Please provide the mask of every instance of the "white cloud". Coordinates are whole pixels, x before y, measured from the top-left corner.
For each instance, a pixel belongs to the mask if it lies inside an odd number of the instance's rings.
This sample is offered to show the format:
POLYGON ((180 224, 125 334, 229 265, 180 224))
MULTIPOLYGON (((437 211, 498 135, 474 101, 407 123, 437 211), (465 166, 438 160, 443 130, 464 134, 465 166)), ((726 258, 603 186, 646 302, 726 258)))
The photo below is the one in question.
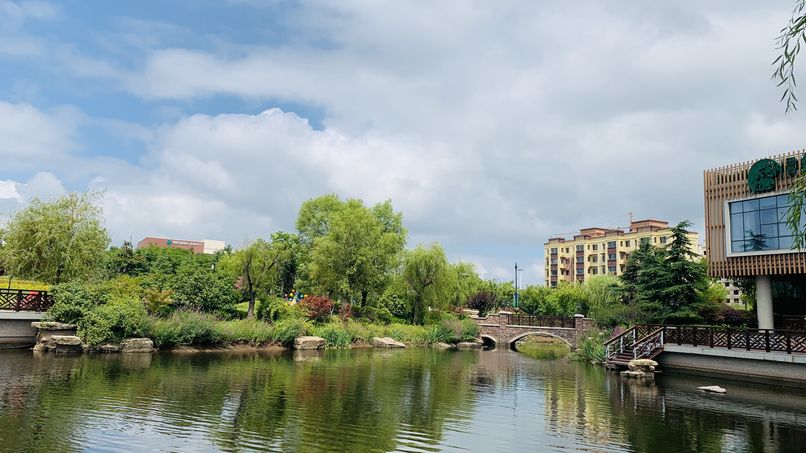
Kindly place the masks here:
POLYGON ((25 103, 14 104, 0 101, 0 155, 4 160, 4 164, 12 168, 25 167, 34 167, 42 164, 41 159, 46 158, 55 158, 74 148, 73 137, 74 120, 71 113, 67 111, 59 111, 47 113, 25 103))

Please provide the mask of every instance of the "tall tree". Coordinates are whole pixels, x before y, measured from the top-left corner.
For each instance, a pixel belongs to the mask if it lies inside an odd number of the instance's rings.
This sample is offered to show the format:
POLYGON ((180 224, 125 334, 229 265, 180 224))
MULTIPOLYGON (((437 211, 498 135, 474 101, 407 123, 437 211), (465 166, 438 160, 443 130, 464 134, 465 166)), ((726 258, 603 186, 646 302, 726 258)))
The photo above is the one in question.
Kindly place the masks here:
MULTIPOLYGON (((326 292, 333 296, 345 298, 356 304, 365 305, 370 294, 380 295, 397 260, 405 244, 406 232, 402 227, 399 213, 385 219, 389 222, 382 221, 373 210, 366 208, 361 200, 348 200, 342 208, 332 213, 329 220, 327 234, 315 239, 310 250, 308 272, 313 283, 318 289, 326 292)), ((385 208, 379 210, 386 212, 385 208)))
POLYGON ((451 270, 444 251, 439 245, 435 244, 428 248, 420 246, 406 253, 403 269, 403 278, 412 296, 411 313, 411 323, 416 324, 422 324, 425 319, 425 315, 428 309, 438 307, 446 300, 450 292, 451 270))
POLYGON ((688 221, 684 221, 671 228, 672 238, 664 253, 664 265, 667 275, 666 284, 662 289, 660 295, 665 302, 664 311, 665 316, 680 319, 696 319, 699 315, 697 306, 700 301, 699 293, 707 288, 706 269, 696 253, 692 250, 687 229, 692 224, 688 221))
POLYGON ((345 205, 336 194, 328 194, 315 198, 309 199, 302 204, 299 210, 296 225, 301 243, 309 247, 312 246, 314 241, 318 238, 325 236, 329 231, 331 220, 334 214, 342 209, 345 205))
POLYGON ((39 280, 55 284, 65 281, 97 276, 101 272, 107 248, 110 242, 107 232, 102 226, 101 209, 96 203, 97 195, 90 193, 79 194, 72 193, 48 202, 37 199, 32 200, 27 207, 14 214, 4 229, 2 256, 3 266, 10 275, 39 280))

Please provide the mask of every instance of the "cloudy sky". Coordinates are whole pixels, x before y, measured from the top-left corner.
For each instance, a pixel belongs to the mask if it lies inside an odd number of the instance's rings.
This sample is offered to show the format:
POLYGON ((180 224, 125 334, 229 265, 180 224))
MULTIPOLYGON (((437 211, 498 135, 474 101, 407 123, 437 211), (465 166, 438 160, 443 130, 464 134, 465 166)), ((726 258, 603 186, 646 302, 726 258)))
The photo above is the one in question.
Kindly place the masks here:
POLYGON ((544 239, 589 226, 627 226, 629 211, 637 218, 690 219, 702 231, 702 173, 703 169, 803 147, 806 113, 785 114, 771 76, 775 37, 790 15, 793 1, 557 2, 519 1, 352 1, 208 0, 119 2, 71 0, 56 3, 0 0, 0 211, 11 212, 34 196, 47 197, 74 190, 103 190, 106 222, 115 243, 148 235, 223 239, 236 246, 279 229, 292 230, 298 206, 305 199, 332 192, 372 203, 388 199, 402 212, 410 233, 409 245, 441 241, 452 259, 473 261, 486 278, 511 279, 514 260, 526 268, 525 281, 542 282, 544 239))

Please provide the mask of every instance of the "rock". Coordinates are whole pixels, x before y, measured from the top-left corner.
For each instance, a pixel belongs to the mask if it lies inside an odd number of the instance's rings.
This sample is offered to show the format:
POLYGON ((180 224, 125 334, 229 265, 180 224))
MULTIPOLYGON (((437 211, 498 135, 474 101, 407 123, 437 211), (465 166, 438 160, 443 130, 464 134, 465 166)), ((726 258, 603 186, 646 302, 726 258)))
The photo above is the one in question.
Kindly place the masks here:
POLYGON ((40 330, 76 330, 76 325, 64 323, 53 321, 41 321, 39 322, 32 322, 31 326, 40 330))
POLYGON ((81 339, 77 336, 56 335, 48 337, 45 349, 50 352, 61 353, 82 352, 83 350, 81 343, 81 339))
POLYGON ((483 347, 483 343, 480 339, 475 341, 469 342, 460 342, 456 344, 457 349, 482 349, 483 347))
POLYGON ((403 348, 407 347, 403 343, 393 339, 389 337, 374 337, 372 341, 373 346, 377 348, 403 348))
POLYGON ((154 347, 152 339, 147 338, 130 338, 122 341, 120 347, 120 351, 124 353, 150 353, 154 351, 154 347))
POLYGON ((622 371, 621 376, 629 378, 646 379, 654 379, 654 373, 646 373, 642 371, 631 370, 629 371, 622 371))
POLYGON ((295 338, 293 348, 299 350, 311 350, 320 349, 324 348, 325 344, 325 340, 323 338, 314 336, 304 336, 295 338))
POLYGON ((645 373, 650 373, 654 372, 656 367, 658 363, 652 360, 648 359, 637 359, 631 360, 628 364, 628 369, 631 371, 637 371, 645 373))
MULTIPOLYGON (((121 350, 121 344, 108 343, 107 344, 103 344, 97 347, 97 351, 101 352, 110 353, 120 352, 121 350)), ((133 351, 129 351, 127 352, 131 352, 133 351)))
POLYGON ((698 387, 698 389, 706 392, 713 393, 723 394, 726 393, 726 389, 723 388, 719 386, 713 385, 715 386, 704 386, 698 387))
POLYGON ((431 347, 437 349, 455 349, 457 345, 454 345, 442 342, 439 342, 432 344, 431 347))

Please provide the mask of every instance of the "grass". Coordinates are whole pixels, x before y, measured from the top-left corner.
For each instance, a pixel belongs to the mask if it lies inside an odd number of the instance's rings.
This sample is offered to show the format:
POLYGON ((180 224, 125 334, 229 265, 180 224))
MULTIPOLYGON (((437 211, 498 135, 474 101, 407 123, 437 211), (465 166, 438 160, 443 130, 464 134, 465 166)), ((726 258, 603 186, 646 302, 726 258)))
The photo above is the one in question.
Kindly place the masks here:
POLYGON ((560 340, 547 337, 535 337, 528 337, 515 346, 518 351, 536 359, 555 359, 567 356, 570 352, 571 348, 565 343, 560 340))
MULTIPOLYGON (((46 283, 36 281, 14 278, 11 282, 11 288, 16 289, 31 290, 48 291, 50 286, 46 283)), ((9 276, 4 276, 0 278, 0 288, 4 289, 9 287, 9 276)))

